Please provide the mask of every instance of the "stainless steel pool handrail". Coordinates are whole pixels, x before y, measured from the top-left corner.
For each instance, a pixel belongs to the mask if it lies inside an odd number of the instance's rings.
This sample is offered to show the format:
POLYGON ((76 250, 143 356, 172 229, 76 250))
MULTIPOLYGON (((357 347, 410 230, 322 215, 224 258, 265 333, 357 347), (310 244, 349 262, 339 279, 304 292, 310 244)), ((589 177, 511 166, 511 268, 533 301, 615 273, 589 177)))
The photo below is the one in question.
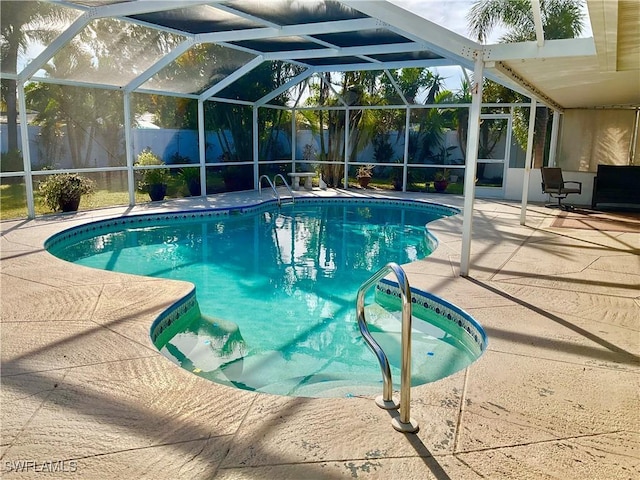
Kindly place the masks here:
POLYGON ((282 174, 276 174, 273 179, 273 185, 275 186, 277 183, 277 178, 281 178, 284 185, 290 194, 292 203, 296 202, 295 201, 293 192, 291 188, 285 178, 282 174))
POLYGON ((282 174, 275 174, 273 181, 265 174, 260 176, 258 184, 259 188, 259 195, 262 196, 262 180, 266 179, 269 185, 273 191, 279 206, 281 205, 281 198, 277 190, 275 185, 277 181, 278 177, 281 178, 285 186, 289 192, 291 197, 291 202, 295 202, 293 192, 286 180, 282 174))
POLYGON ((262 179, 266 179, 269 185, 273 191, 277 201, 278 205, 280 205, 280 197, 275 187, 273 182, 271 180, 267 175, 264 174, 260 176, 258 184, 259 188, 259 194, 261 197, 262 193, 262 179))
POLYGON ((401 357, 400 417, 392 419, 392 426, 399 431, 409 433, 416 432, 419 428, 417 422, 410 417, 411 358, 411 344, 412 310, 411 294, 408 279, 404 271, 398 264, 390 262, 373 275, 360 286, 357 295, 357 318, 359 329, 365 340, 378 359, 381 368, 383 379, 383 394, 376 399, 376 404, 380 407, 386 409, 397 409, 398 405, 393 399, 393 386, 391 372, 387 356, 369 331, 365 315, 365 294, 368 289, 391 272, 396 276, 400 290, 402 303, 401 357))

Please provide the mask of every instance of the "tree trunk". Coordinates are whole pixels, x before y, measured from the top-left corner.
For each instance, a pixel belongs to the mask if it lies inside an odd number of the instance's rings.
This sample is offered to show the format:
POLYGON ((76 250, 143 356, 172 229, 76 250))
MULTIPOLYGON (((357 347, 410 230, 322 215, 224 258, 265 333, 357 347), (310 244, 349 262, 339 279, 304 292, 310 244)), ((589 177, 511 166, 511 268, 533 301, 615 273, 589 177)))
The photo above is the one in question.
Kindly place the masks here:
MULTIPOLYGON (((18 151, 18 142, 17 121, 18 117, 17 106, 17 85, 15 80, 6 79, 2 79, 2 88, 5 94, 5 100, 7 112, 7 152, 18 151)), ((18 45, 17 39, 9 39, 8 43, 8 47, 5 58, 3 60, 3 70, 7 71, 10 73, 15 73, 18 53, 17 51, 18 45)))
MULTIPOLYGON (((87 136, 87 145, 85 153, 83 162, 83 166, 93 166, 90 164, 93 146, 93 142, 96 135, 96 126, 92 124, 89 128, 87 136)), ((94 167, 98 165, 93 165, 94 167)))
POLYGON ((541 107, 536 111, 534 143, 534 161, 533 168, 540 169, 544 164, 544 158, 546 143, 546 137, 549 114, 549 110, 545 107, 541 107))

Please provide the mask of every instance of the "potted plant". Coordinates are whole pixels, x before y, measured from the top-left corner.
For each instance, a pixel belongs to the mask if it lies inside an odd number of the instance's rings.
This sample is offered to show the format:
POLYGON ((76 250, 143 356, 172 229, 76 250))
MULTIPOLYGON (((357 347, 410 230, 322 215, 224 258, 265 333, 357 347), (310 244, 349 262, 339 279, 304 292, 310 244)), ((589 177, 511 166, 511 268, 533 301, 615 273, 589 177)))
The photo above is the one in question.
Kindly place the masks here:
POLYGON ((82 195, 94 193, 95 187, 95 183, 90 179, 75 173, 64 173, 62 174, 53 174, 39 184, 39 191, 43 196, 45 204, 52 210, 56 211, 60 210, 66 212, 77 211, 82 195))
MULTIPOLYGON (((159 201, 165 198, 169 176, 169 170, 166 168, 151 168, 140 171, 141 179, 138 184, 138 189, 142 192, 148 193, 152 201, 159 201)), ((138 156, 136 166, 152 166, 165 165, 147 146, 138 156)))
POLYGON ((182 168, 179 174, 180 178, 187 187, 188 191, 191 196, 201 196, 201 190, 200 169, 195 167, 189 168, 182 168))
POLYGON ((225 166, 221 169, 226 191, 236 191, 249 190, 254 188, 253 171, 253 165, 233 165, 235 154, 229 151, 225 151, 218 157, 218 161, 222 163, 231 163, 231 166, 225 166))
POLYGON ((358 168, 356 173, 356 177, 360 186, 363 188, 366 188, 370 182, 373 175, 373 170, 374 166, 369 164, 370 165, 363 165, 358 168))
POLYGON ((433 184, 436 191, 441 193, 445 191, 449 183, 449 171, 447 169, 440 171, 436 172, 433 184))

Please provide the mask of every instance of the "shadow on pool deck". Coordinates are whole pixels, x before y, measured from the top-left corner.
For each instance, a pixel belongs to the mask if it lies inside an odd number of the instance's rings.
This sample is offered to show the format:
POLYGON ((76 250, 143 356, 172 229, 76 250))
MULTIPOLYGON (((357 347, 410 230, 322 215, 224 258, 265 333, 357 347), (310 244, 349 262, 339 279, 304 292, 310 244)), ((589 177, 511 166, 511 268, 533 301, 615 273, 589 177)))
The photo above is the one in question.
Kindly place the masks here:
MULTIPOLYGON (((421 424, 416 435, 395 433, 389 421, 397 412, 382 411, 368 398, 316 399, 271 396, 219 386, 182 370, 160 355, 149 341, 148 328, 162 309, 191 290, 187 283, 143 278, 93 270, 64 263, 41 249, 44 239, 63 228, 127 210, 81 212, 72 218, 2 222, 1 252, 2 432, 0 451, 3 478, 32 476, 45 461, 68 469, 72 464, 82 478, 217 478, 405 478, 409 479, 534 478, 598 479, 638 477, 640 316, 640 237, 635 233, 553 228, 556 212, 530 205, 526 227, 518 224, 519 204, 479 200, 476 204, 470 278, 457 277, 461 218, 448 218, 429 225, 441 244, 430 258, 405 266, 413 287, 433 292, 467 310, 485 327, 489 337, 489 350, 472 366, 436 383, 412 388, 411 416, 421 424)), ((167 203, 163 208, 255 201, 255 193, 246 193, 167 203)), ((459 196, 411 195, 407 196, 461 205, 459 196)), ((149 211, 158 207, 142 206, 133 211, 149 211)))

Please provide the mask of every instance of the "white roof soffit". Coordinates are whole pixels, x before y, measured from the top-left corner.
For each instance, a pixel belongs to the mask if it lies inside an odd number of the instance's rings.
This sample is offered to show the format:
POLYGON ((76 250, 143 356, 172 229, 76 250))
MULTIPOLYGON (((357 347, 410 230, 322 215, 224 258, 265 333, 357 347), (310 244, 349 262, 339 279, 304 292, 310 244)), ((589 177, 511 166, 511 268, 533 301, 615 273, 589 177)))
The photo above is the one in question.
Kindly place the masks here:
POLYGON ((581 38, 561 40, 546 40, 541 48, 535 43, 490 45, 485 47, 485 59, 492 61, 486 70, 488 77, 492 72, 507 81, 517 82, 523 85, 544 103, 557 108, 632 108, 640 106, 640 0, 587 0, 593 38, 581 38))
POLYGON ((599 63, 601 71, 616 71, 617 67, 618 22, 618 2, 607 0, 590 0, 588 3, 589 14, 592 25, 596 30, 602 32, 596 40, 595 45, 597 50, 599 63))
MULTIPOLYGON (((487 45, 483 49, 483 55, 486 62, 486 75, 490 78, 494 76, 501 82, 520 92, 532 97, 552 108, 559 111, 563 111, 565 107, 562 103, 544 91, 546 90, 535 84, 536 71, 525 70, 528 74, 522 72, 518 69, 524 67, 528 61, 537 60, 547 63, 552 59, 563 59, 581 57, 591 57, 595 59, 596 49, 592 38, 579 38, 574 39, 546 40, 541 47, 537 41, 516 43, 487 45)), ((557 67, 556 73, 563 68, 557 67)))

